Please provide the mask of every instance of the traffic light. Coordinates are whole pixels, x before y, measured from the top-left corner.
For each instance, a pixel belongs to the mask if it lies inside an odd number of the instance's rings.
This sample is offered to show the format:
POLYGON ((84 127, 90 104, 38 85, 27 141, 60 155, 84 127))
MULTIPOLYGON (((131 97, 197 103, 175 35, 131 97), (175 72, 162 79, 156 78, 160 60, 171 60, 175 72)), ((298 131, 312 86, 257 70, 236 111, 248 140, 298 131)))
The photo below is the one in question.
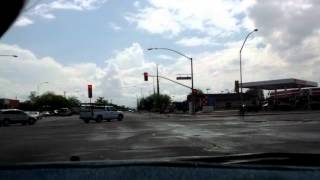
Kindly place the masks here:
POLYGON ((91 98, 92 98, 92 85, 88 85, 88 97, 91 98))
POLYGON ((146 72, 144 72, 144 81, 148 81, 148 73, 146 72))
POLYGON ((235 82, 235 89, 234 89, 236 93, 239 93, 239 81, 237 79, 235 82))

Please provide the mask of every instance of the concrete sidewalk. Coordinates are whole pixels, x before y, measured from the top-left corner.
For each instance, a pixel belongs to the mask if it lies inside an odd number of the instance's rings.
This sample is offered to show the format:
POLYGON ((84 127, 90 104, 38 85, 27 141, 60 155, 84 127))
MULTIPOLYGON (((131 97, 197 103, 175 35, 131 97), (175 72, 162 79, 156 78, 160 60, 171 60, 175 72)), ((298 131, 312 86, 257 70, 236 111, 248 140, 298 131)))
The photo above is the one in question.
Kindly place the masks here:
MULTIPOLYGON (((304 110, 306 111, 267 111, 251 112, 247 112, 243 115, 246 116, 256 116, 275 115, 282 115, 301 114, 311 114, 320 113, 320 110, 312 110, 314 111, 308 110, 304 110)), ((220 117, 237 116, 241 116, 238 110, 224 110, 220 111, 216 111, 208 113, 199 112, 195 114, 195 116, 199 116, 216 117, 220 117)), ((190 114, 171 113, 169 114, 163 114, 171 117, 174 116, 185 117, 194 116, 190 114)))

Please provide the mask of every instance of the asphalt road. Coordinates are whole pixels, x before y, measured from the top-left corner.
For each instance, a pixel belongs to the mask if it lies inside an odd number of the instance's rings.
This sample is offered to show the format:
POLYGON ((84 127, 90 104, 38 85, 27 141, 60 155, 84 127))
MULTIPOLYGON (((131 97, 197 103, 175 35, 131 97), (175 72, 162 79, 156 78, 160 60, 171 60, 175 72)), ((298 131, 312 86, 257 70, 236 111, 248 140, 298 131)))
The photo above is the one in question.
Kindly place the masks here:
POLYGON ((320 124, 319 113, 280 115, 269 115, 240 117, 236 116, 224 117, 217 117, 202 115, 191 116, 185 115, 170 115, 126 113, 124 120, 120 122, 116 121, 86 124, 76 116, 66 117, 50 117, 42 119, 32 126, 12 125, 8 127, 0 127, 0 162, 37 162, 68 161, 70 157, 74 155, 78 156, 83 160, 108 160, 141 159, 189 156, 202 156, 241 153, 270 152, 287 152, 320 153, 320 124))

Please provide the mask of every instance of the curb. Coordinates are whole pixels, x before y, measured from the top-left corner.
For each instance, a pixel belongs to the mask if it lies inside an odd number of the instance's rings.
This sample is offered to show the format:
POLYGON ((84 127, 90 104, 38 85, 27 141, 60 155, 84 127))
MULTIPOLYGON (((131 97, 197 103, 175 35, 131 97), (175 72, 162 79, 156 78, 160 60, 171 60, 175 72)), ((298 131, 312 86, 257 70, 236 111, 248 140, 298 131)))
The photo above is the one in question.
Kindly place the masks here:
MULTIPOLYGON (((301 114, 316 114, 320 113, 320 111, 309 111, 305 112, 291 112, 285 113, 281 112, 267 113, 247 114, 243 115, 245 117, 246 116, 259 116, 276 115, 284 115, 301 114)), ((238 113, 236 114, 220 114, 222 115, 214 114, 198 114, 194 115, 186 114, 167 114, 167 116, 174 117, 174 116, 183 117, 190 117, 195 116, 202 117, 200 116, 217 117, 224 117, 237 116, 241 117, 242 115, 239 115, 238 113)))

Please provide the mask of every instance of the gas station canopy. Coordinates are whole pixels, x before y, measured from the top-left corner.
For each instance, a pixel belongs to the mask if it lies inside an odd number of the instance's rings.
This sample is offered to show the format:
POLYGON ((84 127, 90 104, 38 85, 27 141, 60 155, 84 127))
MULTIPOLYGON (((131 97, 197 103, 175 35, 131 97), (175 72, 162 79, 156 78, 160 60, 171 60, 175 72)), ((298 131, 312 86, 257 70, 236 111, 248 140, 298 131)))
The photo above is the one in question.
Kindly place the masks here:
POLYGON ((318 86, 317 82, 302 80, 291 78, 287 79, 282 79, 274 80, 262 81, 250 82, 242 83, 243 87, 242 85, 243 88, 257 89, 270 90, 281 89, 300 88, 312 87, 316 87, 318 86))

